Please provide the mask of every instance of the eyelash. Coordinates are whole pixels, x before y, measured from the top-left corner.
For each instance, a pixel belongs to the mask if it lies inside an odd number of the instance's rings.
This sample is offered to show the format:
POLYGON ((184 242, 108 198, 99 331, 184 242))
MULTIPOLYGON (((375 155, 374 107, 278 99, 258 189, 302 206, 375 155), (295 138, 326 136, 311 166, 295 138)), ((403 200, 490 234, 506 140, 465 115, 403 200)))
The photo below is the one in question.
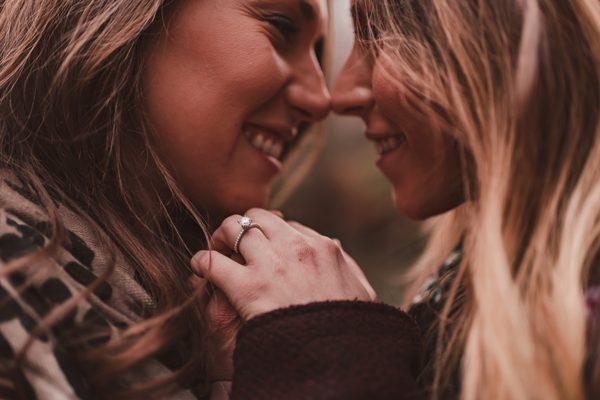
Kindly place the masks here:
POLYGON ((265 21, 267 22, 277 29, 282 36, 287 40, 289 40, 300 30, 297 26, 293 21, 293 20, 286 16, 281 14, 273 14, 265 17, 265 21))

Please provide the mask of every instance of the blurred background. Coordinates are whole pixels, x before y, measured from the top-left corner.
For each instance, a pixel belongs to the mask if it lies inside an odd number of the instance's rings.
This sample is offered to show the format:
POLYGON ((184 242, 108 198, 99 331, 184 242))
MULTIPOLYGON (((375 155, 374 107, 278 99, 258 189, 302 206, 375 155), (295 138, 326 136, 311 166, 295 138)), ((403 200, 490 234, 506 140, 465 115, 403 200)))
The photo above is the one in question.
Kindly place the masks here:
MULTIPOLYGON (((416 258, 423 247, 424 239, 419 225, 400 216, 395 211, 390 194, 391 187, 374 165, 375 149, 364 137, 364 125, 359 118, 331 116, 325 124, 325 137, 322 151, 313 167, 301 183, 281 208, 287 219, 297 220, 325 235, 339 239, 346 250, 362 267, 381 300, 398 306, 402 296, 401 274, 416 258)), ((353 44, 353 35, 349 9, 349 0, 332 0, 331 4, 332 10, 332 31, 330 37, 330 64, 328 74, 330 89, 353 44)))

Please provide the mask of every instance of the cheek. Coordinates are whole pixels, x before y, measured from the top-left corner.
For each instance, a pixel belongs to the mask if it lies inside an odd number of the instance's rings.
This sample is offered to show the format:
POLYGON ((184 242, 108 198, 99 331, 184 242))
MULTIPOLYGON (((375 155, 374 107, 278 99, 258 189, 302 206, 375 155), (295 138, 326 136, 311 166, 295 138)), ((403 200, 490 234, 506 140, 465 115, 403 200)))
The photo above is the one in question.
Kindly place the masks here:
POLYGON ((373 92, 377 104, 399 129, 407 135, 407 143, 394 154, 394 165, 386 174, 393 186, 393 196, 397 209, 403 214, 413 219, 422 220, 447 211, 459 205, 463 200, 463 187, 459 147, 453 137, 434 128, 432 122, 418 115, 407 106, 397 79, 381 66, 376 64, 373 73, 373 92))
POLYGON ((287 77, 286 65, 278 56, 256 20, 242 14, 232 2, 194 1, 185 2, 175 15, 170 18, 168 32, 164 32, 151 53, 145 75, 147 98, 151 116, 156 122, 158 133, 169 141, 177 141, 183 145, 195 147, 213 142, 233 142, 245 117, 279 92, 287 77))
POLYGON ((401 170, 402 178, 397 180, 394 186, 394 198, 398 209, 412 219, 422 220, 449 211, 462 203, 464 198, 460 153, 454 140, 447 134, 433 134, 423 131, 420 137, 416 139, 399 166, 401 170))
POLYGON ((247 160, 248 150, 241 136, 242 126, 250 115, 279 94, 289 75, 285 63, 274 50, 265 34, 259 31, 255 20, 220 10, 214 18, 208 14, 217 1, 190 1, 189 10, 183 9, 171 23, 169 31, 153 48, 146 65, 144 80, 145 101, 149 120, 153 128, 160 153, 188 194, 198 206, 222 202, 224 197, 230 199, 252 197, 255 187, 259 197, 264 197, 265 186, 261 174, 248 166, 247 160), (233 187, 248 192, 247 194, 231 193, 233 187), (199 13, 198 8, 209 8, 199 13))
POLYGON ((378 61, 373 67, 372 72, 372 86, 373 94, 376 104, 388 115, 393 115, 397 113, 400 107, 401 101, 399 80, 392 76, 389 69, 386 69, 382 63, 378 61))
POLYGON ((245 118, 278 93, 286 78, 285 65, 269 45, 258 41, 231 40, 235 43, 221 41, 211 41, 210 36, 192 45, 184 46, 185 42, 175 43, 175 39, 158 49, 150 58, 146 71, 146 98, 151 120, 155 123, 160 141, 166 144, 199 147, 213 143, 232 143, 238 133, 245 118))

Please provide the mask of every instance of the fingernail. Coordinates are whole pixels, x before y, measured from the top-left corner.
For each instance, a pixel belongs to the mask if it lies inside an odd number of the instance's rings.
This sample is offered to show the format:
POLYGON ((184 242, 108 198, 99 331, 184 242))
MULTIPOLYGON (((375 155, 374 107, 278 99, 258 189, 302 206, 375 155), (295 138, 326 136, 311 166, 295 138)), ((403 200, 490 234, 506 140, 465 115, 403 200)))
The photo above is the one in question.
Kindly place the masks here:
POLYGON ((198 268, 198 264, 203 256, 202 252, 199 252, 194 255, 190 261, 190 264, 193 270, 196 274, 202 278, 204 278, 204 276, 200 269, 198 268))
POLYGON ((194 266, 198 263, 199 259, 199 253, 196 253, 191 259, 190 263, 194 266))

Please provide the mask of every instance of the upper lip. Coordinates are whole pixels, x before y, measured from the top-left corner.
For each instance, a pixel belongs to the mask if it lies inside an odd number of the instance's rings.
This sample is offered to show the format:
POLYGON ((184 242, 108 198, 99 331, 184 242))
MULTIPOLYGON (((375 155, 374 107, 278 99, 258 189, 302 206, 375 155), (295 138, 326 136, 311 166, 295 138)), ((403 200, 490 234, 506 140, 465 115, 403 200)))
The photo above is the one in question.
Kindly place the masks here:
POLYGON ((279 137, 286 142, 292 141, 298 133, 298 128, 294 126, 281 125, 277 124, 269 124, 249 123, 248 126, 263 130, 273 134, 279 137))
POLYGON ((381 132, 377 132, 367 131, 365 134, 368 140, 376 141, 386 139, 391 137, 405 135, 402 133, 397 133, 381 132))

